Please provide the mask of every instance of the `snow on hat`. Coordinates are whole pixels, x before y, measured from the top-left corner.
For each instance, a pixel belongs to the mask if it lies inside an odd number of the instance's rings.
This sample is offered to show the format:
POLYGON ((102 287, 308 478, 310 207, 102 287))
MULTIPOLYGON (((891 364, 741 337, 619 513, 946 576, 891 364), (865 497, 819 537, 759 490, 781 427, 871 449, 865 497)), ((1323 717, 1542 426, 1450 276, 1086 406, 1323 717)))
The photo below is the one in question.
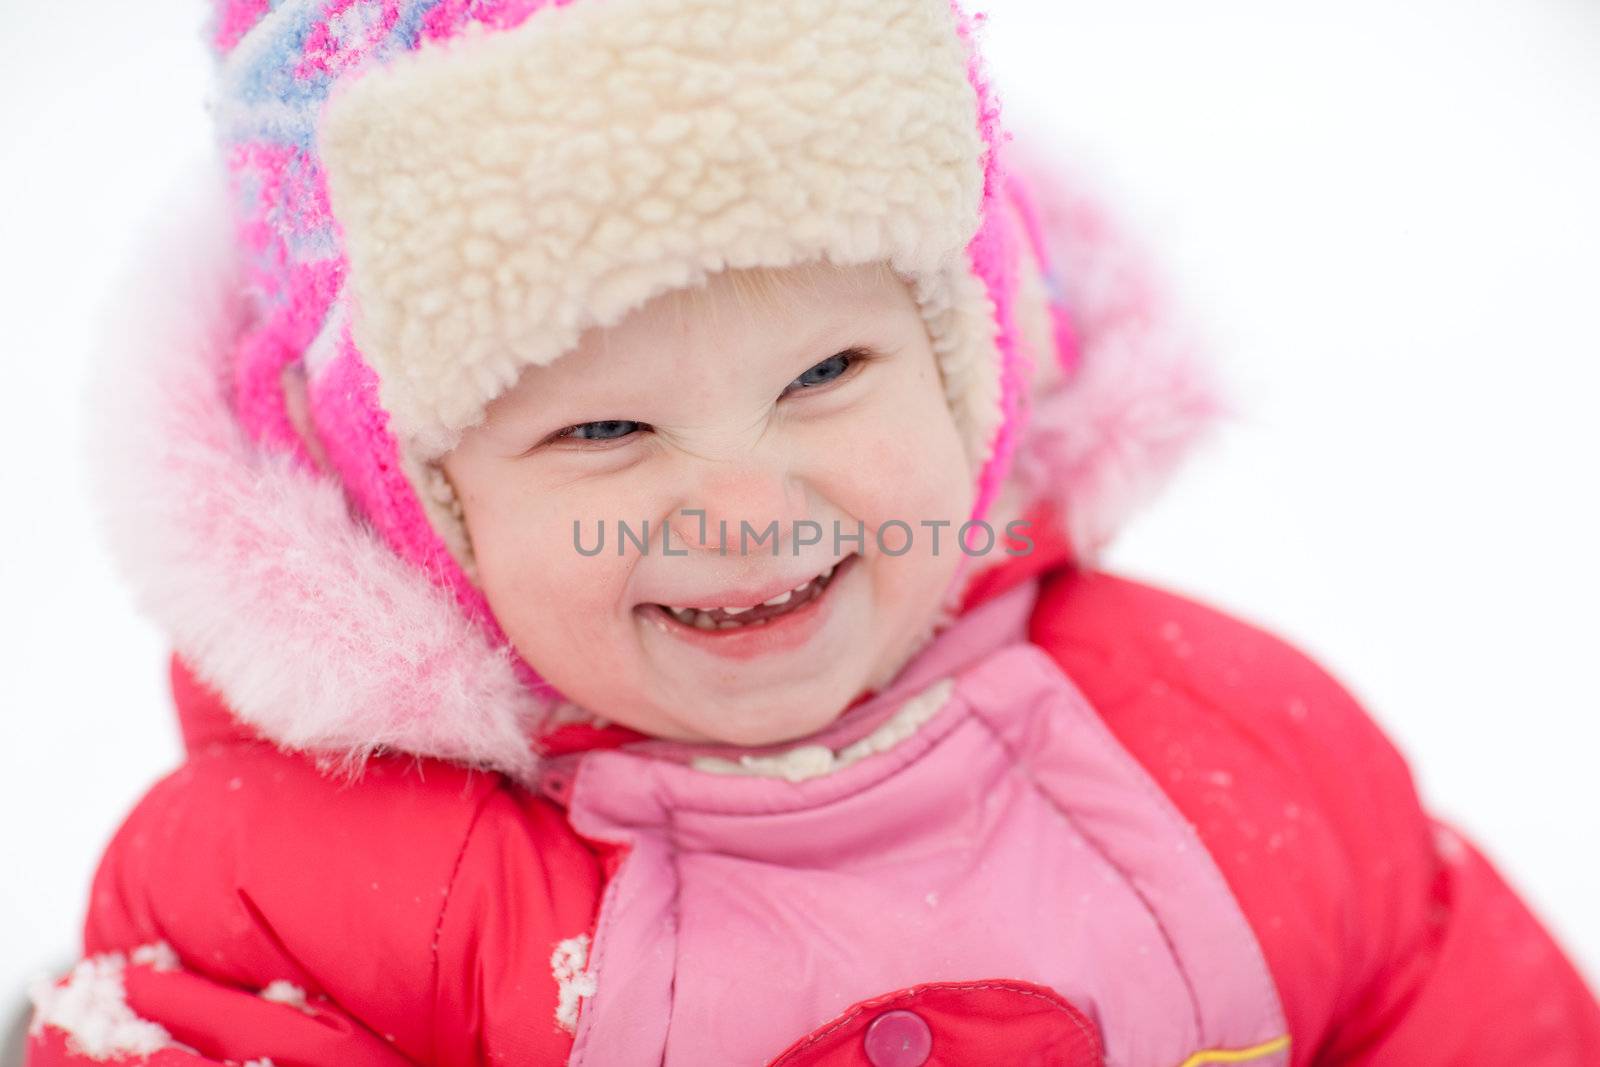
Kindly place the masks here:
POLYGON ((952 411, 979 479, 974 519, 985 515, 1006 473, 1020 388, 1010 309, 1014 280, 999 211, 998 125, 972 41, 973 21, 947 0, 281 0, 223 0, 211 30, 221 65, 210 107, 226 157, 257 322, 237 351, 233 388, 241 421, 257 439, 307 456, 284 387, 286 370, 304 374, 314 437, 353 501, 399 555, 451 589, 471 616, 501 636, 474 576, 460 510, 437 463, 526 367, 556 360, 589 327, 613 324, 652 297, 726 269, 787 266, 824 258, 842 266, 884 260, 910 283, 938 355, 952 411))

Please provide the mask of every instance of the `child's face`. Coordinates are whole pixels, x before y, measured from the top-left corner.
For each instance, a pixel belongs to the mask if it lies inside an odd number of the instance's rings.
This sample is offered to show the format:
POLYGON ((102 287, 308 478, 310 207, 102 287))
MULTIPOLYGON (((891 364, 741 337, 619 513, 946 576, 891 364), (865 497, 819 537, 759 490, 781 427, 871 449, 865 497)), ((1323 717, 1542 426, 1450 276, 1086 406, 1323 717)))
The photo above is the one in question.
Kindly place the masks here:
MULTIPOLYGON (((886 270, 815 266, 771 273, 778 288, 752 293, 746 274, 719 274, 702 290, 658 297, 614 327, 587 331, 579 345, 549 366, 529 368, 442 463, 460 497, 483 589, 498 620, 522 656, 573 701, 606 718, 659 737, 761 746, 802 736, 828 725, 860 692, 885 684, 917 644, 957 569, 961 554, 954 532, 971 514, 973 481, 921 315, 905 285, 886 270), (749 609, 832 569, 829 579, 782 604, 736 612, 734 628, 702 628, 724 613, 682 621, 662 607, 749 609), (910 549, 896 556, 880 552, 877 530, 895 519, 911 528, 910 549), (648 521, 648 551, 617 535, 620 520, 638 537, 648 521), (770 622, 744 623, 779 610, 770 622)), ((890 553, 907 543, 905 529, 893 524, 882 535, 890 553)))

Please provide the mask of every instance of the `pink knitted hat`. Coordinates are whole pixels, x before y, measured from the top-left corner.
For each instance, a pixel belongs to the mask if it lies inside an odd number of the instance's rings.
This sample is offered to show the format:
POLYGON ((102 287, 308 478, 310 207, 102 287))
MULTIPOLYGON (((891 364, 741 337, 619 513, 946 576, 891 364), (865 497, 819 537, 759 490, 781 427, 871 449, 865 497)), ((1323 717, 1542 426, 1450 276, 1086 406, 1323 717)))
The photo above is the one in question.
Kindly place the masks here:
POLYGON ((938 354, 953 413, 980 481, 974 519, 984 517, 1006 472, 1021 382, 1010 317, 1014 259, 1001 221, 996 118, 971 42, 972 24, 950 0, 570 0, 285 0, 225 2, 213 32, 221 66, 212 108, 227 155, 241 235, 253 253, 249 282, 259 322, 239 346, 234 378, 240 419, 256 439, 311 458, 286 399, 286 372, 304 375, 312 435, 356 506, 400 556, 442 583, 497 640, 503 637, 478 587, 459 509, 437 462, 525 368, 558 359, 588 327, 613 324, 652 297, 728 268, 781 267, 821 258, 843 265, 885 260, 910 283, 938 354))

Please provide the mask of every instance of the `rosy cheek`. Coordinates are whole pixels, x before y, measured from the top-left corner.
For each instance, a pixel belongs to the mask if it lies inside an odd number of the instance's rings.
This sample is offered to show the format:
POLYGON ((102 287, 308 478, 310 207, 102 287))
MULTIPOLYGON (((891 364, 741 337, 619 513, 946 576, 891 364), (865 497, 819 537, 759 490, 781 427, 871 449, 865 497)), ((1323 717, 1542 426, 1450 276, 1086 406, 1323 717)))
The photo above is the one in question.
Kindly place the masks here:
POLYGON ((917 514, 893 515, 914 525, 922 519, 944 518, 952 506, 951 497, 960 495, 964 472, 959 455, 953 455, 946 440, 924 432, 924 426, 902 425, 893 433, 880 435, 874 453, 874 462, 862 472, 862 482, 881 502, 892 502, 896 510, 913 510, 917 514))

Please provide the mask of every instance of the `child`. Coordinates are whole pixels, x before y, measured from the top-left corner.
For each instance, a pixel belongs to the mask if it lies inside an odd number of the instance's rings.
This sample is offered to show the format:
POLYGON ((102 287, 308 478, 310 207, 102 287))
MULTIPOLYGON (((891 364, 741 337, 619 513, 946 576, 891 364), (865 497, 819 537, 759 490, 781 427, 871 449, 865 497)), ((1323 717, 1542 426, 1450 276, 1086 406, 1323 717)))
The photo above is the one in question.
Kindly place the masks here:
POLYGON ((201 213, 184 265, 159 271, 155 321, 100 379, 107 494, 128 573, 174 640, 171 679, 189 759, 143 798, 106 851, 91 894, 82 964, 38 988, 27 1063, 797 1065, 1600 1064, 1600 1008, 1562 953, 1471 843, 1421 810, 1404 762, 1336 680, 1270 635, 1199 604, 1092 568, 1115 524, 1204 428, 1217 406, 1126 249, 1060 173, 1026 163, 1003 136, 966 16, 941 0, 227 0, 212 29, 222 59, 216 100, 237 232, 201 213))

